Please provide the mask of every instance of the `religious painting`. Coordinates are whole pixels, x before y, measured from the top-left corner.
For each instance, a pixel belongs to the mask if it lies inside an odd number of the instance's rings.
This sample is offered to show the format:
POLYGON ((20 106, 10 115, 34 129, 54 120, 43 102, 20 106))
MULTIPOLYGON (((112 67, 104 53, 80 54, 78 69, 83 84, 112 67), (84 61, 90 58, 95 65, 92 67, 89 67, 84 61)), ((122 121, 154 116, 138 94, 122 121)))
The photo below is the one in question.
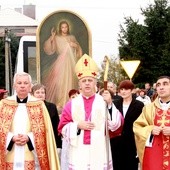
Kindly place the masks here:
POLYGON ((37 59, 38 57, 37 66, 38 77, 39 82, 40 82, 46 86, 46 92, 47 100, 51 102, 56 104, 58 108, 62 108, 68 100, 68 94, 71 89, 78 89, 78 82, 74 70, 76 64, 79 58, 85 53, 91 56, 91 35, 87 25, 80 16, 72 12, 68 11, 57 11, 52 13, 43 20, 38 29, 37 34, 37 59))

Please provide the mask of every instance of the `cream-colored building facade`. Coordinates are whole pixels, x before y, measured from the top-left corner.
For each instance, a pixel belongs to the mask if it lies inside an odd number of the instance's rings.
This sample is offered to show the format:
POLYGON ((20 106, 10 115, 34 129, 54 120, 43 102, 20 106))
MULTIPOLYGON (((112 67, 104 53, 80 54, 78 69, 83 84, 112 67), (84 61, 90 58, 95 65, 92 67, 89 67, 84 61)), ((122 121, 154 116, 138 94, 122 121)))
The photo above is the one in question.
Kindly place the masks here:
POLYGON ((35 16, 35 6, 29 5, 27 6, 23 6, 23 9, 19 8, 13 9, 8 8, 4 9, 0 9, 0 37, 4 37, 5 35, 5 31, 6 29, 13 33, 18 37, 22 37, 24 35, 36 35, 36 30, 38 26, 38 21, 36 21, 35 16))

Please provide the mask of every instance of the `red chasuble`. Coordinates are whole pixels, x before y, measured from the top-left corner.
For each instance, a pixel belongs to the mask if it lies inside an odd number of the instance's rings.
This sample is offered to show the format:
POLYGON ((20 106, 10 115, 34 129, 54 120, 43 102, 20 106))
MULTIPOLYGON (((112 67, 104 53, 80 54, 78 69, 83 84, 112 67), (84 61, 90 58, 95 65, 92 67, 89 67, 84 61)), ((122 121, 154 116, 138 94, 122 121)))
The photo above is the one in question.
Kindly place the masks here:
MULTIPOLYGON (((166 136, 161 133, 157 136, 155 135, 153 140, 152 147, 145 147, 144 157, 143 161, 143 165, 142 170, 170 170, 170 136, 166 136)), ((164 111, 158 108, 156 109, 156 113, 154 121, 154 125, 159 126, 170 126, 170 111, 164 111)))

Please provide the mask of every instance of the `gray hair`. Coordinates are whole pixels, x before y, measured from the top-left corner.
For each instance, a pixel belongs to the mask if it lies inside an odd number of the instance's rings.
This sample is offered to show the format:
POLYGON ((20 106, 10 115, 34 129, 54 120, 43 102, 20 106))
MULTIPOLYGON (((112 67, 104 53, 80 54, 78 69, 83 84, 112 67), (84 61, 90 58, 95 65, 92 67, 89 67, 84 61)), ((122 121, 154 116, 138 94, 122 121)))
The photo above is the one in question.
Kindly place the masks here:
POLYGON ((25 72, 18 72, 20 73, 15 73, 13 81, 13 84, 17 83, 16 82, 17 77, 27 76, 28 77, 31 84, 32 84, 32 79, 30 75, 31 74, 29 74, 25 72))

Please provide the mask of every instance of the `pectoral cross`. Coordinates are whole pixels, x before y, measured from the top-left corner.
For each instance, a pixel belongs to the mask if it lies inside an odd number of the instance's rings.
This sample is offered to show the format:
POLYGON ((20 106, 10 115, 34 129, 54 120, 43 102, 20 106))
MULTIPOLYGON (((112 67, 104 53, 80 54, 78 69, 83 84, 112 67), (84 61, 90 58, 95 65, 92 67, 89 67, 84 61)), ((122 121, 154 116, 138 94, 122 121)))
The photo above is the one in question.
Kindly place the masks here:
POLYGON ((163 115, 161 120, 158 120, 157 123, 161 123, 161 127, 162 127, 166 124, 164 123, 170 123, 170 120, 167 120, 165 115, 163 115))

